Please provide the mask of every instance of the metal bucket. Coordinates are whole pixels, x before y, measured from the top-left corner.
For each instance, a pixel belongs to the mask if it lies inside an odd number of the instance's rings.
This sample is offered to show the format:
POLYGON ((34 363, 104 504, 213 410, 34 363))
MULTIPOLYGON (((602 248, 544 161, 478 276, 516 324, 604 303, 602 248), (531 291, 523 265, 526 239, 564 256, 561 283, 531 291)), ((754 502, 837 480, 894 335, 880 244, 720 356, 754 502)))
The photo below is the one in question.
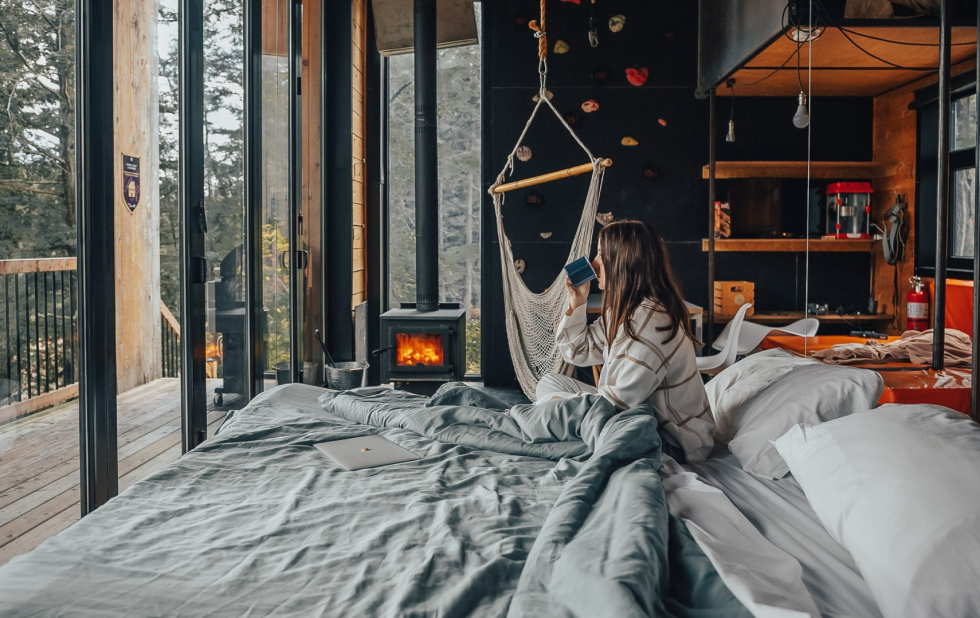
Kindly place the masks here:
MULTIPOLYGON (((286 360, 285 362, 279 362, 275 364, 276 383, 279 385, 292 383, 291 374, 291 364, 286 360)), ((299 372, 300 383, 302 383, 304 373, 301 368, 299 372)))
POLYGON ((348 390, 360 387, 366 386, 367 380, 367 370, 370 365, 366 362, 342 362, 325 366, 328 388, 335 390, 348 390))

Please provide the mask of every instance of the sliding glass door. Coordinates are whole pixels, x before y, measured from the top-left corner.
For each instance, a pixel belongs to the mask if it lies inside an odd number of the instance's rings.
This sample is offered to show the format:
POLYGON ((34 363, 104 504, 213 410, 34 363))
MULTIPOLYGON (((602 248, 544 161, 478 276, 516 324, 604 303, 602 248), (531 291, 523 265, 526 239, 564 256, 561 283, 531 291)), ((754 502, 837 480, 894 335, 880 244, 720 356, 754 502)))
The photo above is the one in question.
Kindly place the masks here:
POLYGON ((257 364, 263 377, 262 388, 301 381, 302 284, 301 277, 307 266, 306 253, 300 243, 299 182, 301 172, 299 112, 301 99, 298 88, 301 5, 287 0, 262 0, 263 25, 261 39, 261 110, 259 115, 261 131, 261 179, 260 198, 256 205, 259 209, 261 267, 258 321, 262 343, 257 364))
POLYGON ((0 563, 27 550, 211 436, 228 409, 241 407, 263 387, 300 380, 302 278, 306 264, 298 205, 300 193, 300 4, 282 0, 111 0, 40 0, 28 3, 0 3, 0 91, 5 111, 0 117, 0 527, 0 563))

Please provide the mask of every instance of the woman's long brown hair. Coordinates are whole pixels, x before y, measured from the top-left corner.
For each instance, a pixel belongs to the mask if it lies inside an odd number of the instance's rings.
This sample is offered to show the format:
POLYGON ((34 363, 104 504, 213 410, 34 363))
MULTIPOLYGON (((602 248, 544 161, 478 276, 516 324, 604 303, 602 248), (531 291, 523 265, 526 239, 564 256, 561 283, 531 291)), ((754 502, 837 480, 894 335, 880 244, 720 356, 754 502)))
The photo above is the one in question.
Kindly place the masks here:
POLYGON ((680 332, 698 343, 691 331, 688 313, 678 286, 670 268, 666 247, 662 238, 648 223, 635 220, 613 221, 600 230, 601 262, 604 278, 604 288, 602 300, 602 314, 606 320, 606 344, 611 345, 621 326, 628 337, 638 341, 638 336, 631 318, 638 306, 645 300, 651 300, 659 305, 670 318, 670 326, 656 327, 659 332, 670 332, 665 342, 669 342, 680 332))

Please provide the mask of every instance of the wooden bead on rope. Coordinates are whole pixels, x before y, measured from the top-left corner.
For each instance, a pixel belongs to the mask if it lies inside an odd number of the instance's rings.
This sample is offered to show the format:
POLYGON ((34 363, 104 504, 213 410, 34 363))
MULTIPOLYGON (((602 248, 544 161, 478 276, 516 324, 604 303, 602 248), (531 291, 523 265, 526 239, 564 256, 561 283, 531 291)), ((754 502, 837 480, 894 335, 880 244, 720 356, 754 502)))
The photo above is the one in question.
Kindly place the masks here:
POLYGON ((528 24, 529 28, 538 33, 539 43, 539 59, 544 60, 546 57, 548 48, 545 29, 546 13, 545 8, 546 0, 540 0, 540 25, 537 20, 531 20, 528 24))

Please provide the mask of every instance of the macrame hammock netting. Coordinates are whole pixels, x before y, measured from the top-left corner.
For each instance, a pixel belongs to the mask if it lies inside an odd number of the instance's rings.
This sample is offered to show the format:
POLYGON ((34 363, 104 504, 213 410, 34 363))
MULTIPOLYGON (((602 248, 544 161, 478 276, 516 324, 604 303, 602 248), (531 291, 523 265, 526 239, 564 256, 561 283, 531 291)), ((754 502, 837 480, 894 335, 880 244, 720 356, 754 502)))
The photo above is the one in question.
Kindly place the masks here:
POLYGON ((493 199, 501 254, 508 345, 519 382, 525 394, 533 400, 539 379, 549 373, 571 375, 574 368, 563 360, 555 340, 555 330, 568 305, 564 282, 566 276, 563 270, 543 293, 537 294, 529 290, 516 268, 511 243, 506 234, 502 212, 505 191, 588 171, 588 164, 536 178, 505 184, 506 176, 513 173, 514 158, 538 112, 544 106, 549 108, 588 156, 592 174, 581 217, 565 263, 587 254, 590 248, 605 167, 612 161, 595 158, 551 102, 546 88, 547 66, 547 44, 544 28, 544 0, 541 0, 541 25, 533 21, 529 23, 539 41, 539 69, 540 85, 537 102, 521 134, 489 192, 493 199))

